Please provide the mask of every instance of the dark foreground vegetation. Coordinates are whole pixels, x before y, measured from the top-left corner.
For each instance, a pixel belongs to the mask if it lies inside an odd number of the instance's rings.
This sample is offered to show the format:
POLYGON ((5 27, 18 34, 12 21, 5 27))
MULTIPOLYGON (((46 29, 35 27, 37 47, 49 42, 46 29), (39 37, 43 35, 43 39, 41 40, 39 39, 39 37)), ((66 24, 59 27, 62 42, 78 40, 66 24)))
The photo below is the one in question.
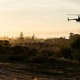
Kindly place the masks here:
POLYGON ((76 34, 70 33, 69 39, 67 39, 63 37, 57 38, 45 39, 41 41, 42 40, 36 39, 32 39, 32 41, 27 41, 27 38, 24 42, 24 40, 22 36, 20 38, 16 39, 16 41, 15 40, 11 43, 11 41, 3 40, 0 41, 0 61, 4 61, 7 62, 5 61, 14 62, 18 62, 22 63, 33 62, 39 63, 46 62, 54 62, 56 58, 57 61, 58 59, 71 61, 74 62, 80 62, 80 35, 78 34, 76 34), (18 43, 15 43, 17 40, 18 43), (14 42, 15 44, 14 46, 13 44, 14 42))
POLYGON ((19 72, 23 73, 28 72, 32 73, 32 75, 38 75, 36 76, 42 75, 43 77, 43 73, 45 77, 45 75, 52 76, 54 75, 56 78, 56 76, 60 77, 64 76, 65 77, 73 77, 77 76, 79 79, 80 73, 80 34, 76 34, 70 33, 69 39, 67 39, 63 37, 57 38, 46 39, 42 40, 38 39, 31 38, 33 39, 27 39, 29 40, 28 42, 26 38, 25 40, 22 35, 20 38, 19 38, 13 41, 13 42, 5 40, 3 42, 1 39, 0 44, 0 62, 3 63, 9 63, 15 65, 13 64, 17 64, 17 66, 18 67, 9 65, 8 67, 11 68, 13 67, 13 71, 19 72), (23 67, 18 66, 18 64, 26 65, 23 67), (18 43, 14 42, 17 41, 18 41, 18 43), (15 44, 15 45, 12 44, 16 43, 15 44))

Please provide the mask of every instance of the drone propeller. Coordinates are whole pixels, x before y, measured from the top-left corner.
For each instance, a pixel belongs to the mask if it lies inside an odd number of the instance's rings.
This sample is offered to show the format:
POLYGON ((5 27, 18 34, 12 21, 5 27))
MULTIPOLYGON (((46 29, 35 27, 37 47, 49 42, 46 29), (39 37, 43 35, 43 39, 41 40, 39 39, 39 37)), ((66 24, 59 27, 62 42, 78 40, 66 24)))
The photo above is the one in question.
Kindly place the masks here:
POLYGON ((75 16, 78 15, 79 17, 80 14, 68 14, 66 15, 71 15, 75 16))

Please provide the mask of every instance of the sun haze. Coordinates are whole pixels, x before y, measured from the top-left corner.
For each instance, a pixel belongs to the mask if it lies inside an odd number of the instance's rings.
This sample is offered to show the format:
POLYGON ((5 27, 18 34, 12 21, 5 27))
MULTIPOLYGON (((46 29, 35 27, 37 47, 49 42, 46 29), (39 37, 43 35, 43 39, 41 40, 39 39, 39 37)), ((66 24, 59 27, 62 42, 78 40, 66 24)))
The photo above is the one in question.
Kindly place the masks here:
MULTIPOLYGON (((0 0, 0 36, 14 36, 21 32, 23 32, 26 36, 29 35, 33 34, 43 37, 51 37, 56 35, 57 37, 60 34, 66 34, 66 35, 70 33, 71 32, 77 33, 80 32, 79 29, 80 23, 76 23, 75 21, 69 22, 67 20, 67 16, 68 18, 67 14, 73 13, 72 14, 78 13, 80 12, 79 8, 80 10, 80 3, 79 5, 80 1, 78 0, 0 0), (44 36, 41 36, 42 35, 44 36)), ((73 18, 76 16, 71 17, 73 18)))

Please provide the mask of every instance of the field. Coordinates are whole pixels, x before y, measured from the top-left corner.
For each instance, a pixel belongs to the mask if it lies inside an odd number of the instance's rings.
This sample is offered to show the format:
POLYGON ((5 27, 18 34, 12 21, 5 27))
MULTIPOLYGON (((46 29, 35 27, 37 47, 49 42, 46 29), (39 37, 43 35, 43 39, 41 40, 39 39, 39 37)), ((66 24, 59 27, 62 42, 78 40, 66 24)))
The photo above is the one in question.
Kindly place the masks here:
POLYGON ((31 39, 27 43, 26 39, 23 40, 20 37, 19 40, 16 39, 16 40, 13 40, 13 43, 10 42, 10 41, 2 40, 2 41, 0 41, 0 80, 79 80, 80 79, 80 35, 79 34, 70 34, 70 38, 69 39, 66 39, 61 37, 61 38, 52 38, 52 39, 40 40, 40 39, 35 40, 31 39), (23 43, 19 42, 19 40, 22 40, 23 43), (18 43, 15 43, 17 41, 18 43), (15 43, 15 45, 12 44, 15 43), (34 77, 35 79, 32 79, 34 77))

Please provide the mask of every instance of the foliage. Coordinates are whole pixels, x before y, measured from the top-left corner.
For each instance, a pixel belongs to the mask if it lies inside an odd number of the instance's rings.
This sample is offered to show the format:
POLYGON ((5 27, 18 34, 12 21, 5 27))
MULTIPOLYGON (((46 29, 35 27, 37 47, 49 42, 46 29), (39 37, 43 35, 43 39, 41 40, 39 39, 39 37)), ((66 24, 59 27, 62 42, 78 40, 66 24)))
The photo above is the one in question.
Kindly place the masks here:
POLYGON ((0 60, 14 62, 27 62, 31 61, 34 62, 32 61, 37 62, 44 62, 42 61, 46 62, 47 60, 47 62, 52 60, 52 63, 56 58, 59 59, 63 59, 63 58, 65 59, 77 61, 80 61, 80 35, 78 34, 76 34, 70 33, 69 39, 67 39, 62 37, 58 38, 44 39, 46 40, 41 39, 43 40, 37 39, 38 40, 33 39, 35 40, 25 41, 27 40, 23 37, 24 39, 22 43, 18 45, 17 46, 17 42, 16 44, 15 41, 20 39, 22 38, 19 38, 13 41, 15 42, 11 43, 9 42, 11 41, 1 40, 0 43, 0 60), (13 47, 12 44, 15 43, 15 44, 13 47))

